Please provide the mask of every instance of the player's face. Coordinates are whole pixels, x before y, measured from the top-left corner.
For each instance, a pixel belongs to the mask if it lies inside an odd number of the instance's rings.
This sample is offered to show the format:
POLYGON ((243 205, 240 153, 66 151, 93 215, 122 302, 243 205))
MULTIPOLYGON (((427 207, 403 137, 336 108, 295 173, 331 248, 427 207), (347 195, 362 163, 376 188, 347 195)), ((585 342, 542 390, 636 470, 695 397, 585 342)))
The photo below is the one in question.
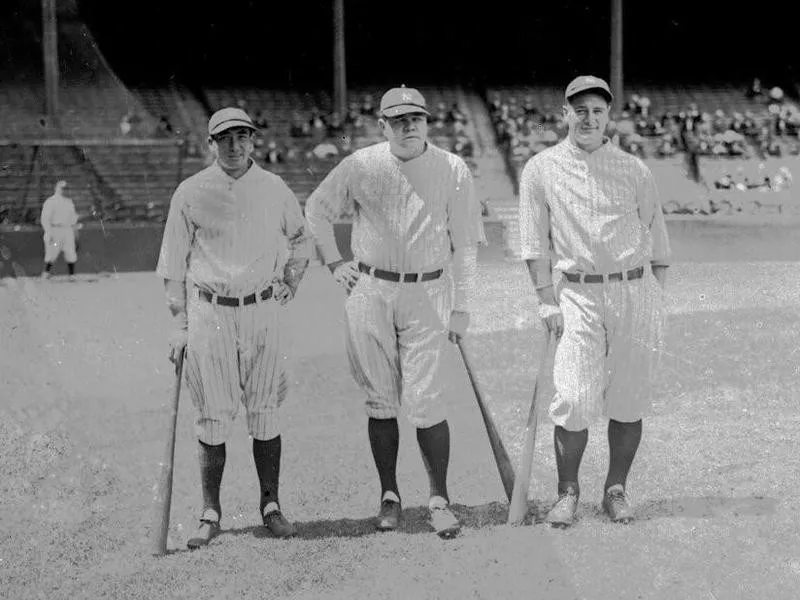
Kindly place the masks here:
POLYGON ((565 118, 568 124, 570 137, 577 146, 588 151, 592 151, 600 147, 609 121, 609 104, 603 96, 590 92, 574 96, 565 107, 565 118))
POLYGON ((427 116, 423 113, 411 113, 395 117, 382 119, 384 135, 390 143, 393 152, 402 158, 415 157, 424 151, 428 131, 427 116))
POLYGON ((250 157, 254 149, 253 131, 246 127, 234 127, 211 137, 211 148, 221 168, 232 176, 237 176, 248 170, 250 157))

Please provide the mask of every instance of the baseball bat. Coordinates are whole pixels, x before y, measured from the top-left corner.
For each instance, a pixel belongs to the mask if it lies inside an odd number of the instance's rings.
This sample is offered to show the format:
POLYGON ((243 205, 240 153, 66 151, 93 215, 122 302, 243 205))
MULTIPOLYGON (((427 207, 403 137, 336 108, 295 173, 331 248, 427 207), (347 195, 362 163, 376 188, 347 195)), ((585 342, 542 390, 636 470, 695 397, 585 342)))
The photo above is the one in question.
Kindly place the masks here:
POLYGON ((460 339, 457 343, 473 390, 482 416, 495 460, 507 498, 511 501, 515 478, 514 470, 504 445, 475 378, 470 362, 460 339))
POLYGON ((507 523, 511 525, 520 525, 524 520, 528 511, 527 503, 537 431, 539 396, 541 388, 540 380, 546 366, 552 343, 551 336, 547 335, 538 371, 535 377, 531 406, 524 433, 523 449, 519 471, 516 478, 510 502, 507 523))
POLYGON ((170 517, 173 481, 174 461, 176 432, 185 348, 180 354, 175 365, 175 375, 170 406, 171 412, 167 440, 162 461, 159 465, 160 469, 159 477, 153 500, 154 510, 151 532, 151 553, 155 556, 164 556, 167 552, 167 542, 170 517))

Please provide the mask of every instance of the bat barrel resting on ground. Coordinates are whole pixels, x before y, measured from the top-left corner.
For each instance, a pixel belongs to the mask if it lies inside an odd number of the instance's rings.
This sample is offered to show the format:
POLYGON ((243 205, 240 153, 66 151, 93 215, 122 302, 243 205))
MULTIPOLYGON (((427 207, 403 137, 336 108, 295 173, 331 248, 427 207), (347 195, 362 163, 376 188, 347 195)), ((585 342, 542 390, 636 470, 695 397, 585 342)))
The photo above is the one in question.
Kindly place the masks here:
POLYGON ((535 376, 532 400, 528 418, 524 432, 523 448, 519 471, 516 478, 510 502, 507 523, 513 525, 521 525, 528 513, 527 498, 530 482, 537 427, 538 423, 539 398, 542 386, 542 378, 548 363, 548 359, 554 344, 551 334, 545 332, 545 342, 538 371, 535 376))
POLYGON ((163 459, 159 466, 159 477, 153 500, 153 518, 151 530, 151 553, 155 556, 164 556, 167 552, 167 542, 169 526, 172 494, 176 431, 185 349, 180 354, 175 366, 175 376, 171 398, 169 426, 163 459))
POLYGON ((475 378, 473 370, 461 340, 458 340, 457 345, 459 349, 485 425, 494 457, 507 498, 511 501, 515 478, 514 470, 504 445, 475 378))

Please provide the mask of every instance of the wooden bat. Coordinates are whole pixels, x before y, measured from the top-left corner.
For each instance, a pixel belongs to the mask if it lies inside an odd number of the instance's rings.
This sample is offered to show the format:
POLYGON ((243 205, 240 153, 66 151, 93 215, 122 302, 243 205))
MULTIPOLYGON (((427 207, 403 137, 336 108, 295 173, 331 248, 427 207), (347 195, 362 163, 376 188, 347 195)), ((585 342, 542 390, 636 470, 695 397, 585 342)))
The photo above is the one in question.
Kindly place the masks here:
POLYGON ((507 523, 511 525, 521 525, 529 511, 527 504, 536 438, 539 397, 541 388, 540 381, 546 367, 552 344, 552 337, 546 333, 545 343, 538 371, 535 378, 531 405, 524 433, 523 449, 520 467, 515 483, 510 501, 507 523))
POLYGON ((474 376, 473 371, 460 338, 457 343, 486 428, 493 454, 507 498, 511 501, 515 478, 514 470, 506 450, 474 376))
POLYGON ((169 428, 163 459, 159 466, 160 470, 157 486, 153 500, 154 510, 151 531, 151 553, 155 556, 164 556, 167 552, 167 542, 170 518, 173 481, 175 441, 182 376, 185 353, 185 348, 180 354, 175 366, 175 376, 171 401, 171 410, 169 428))

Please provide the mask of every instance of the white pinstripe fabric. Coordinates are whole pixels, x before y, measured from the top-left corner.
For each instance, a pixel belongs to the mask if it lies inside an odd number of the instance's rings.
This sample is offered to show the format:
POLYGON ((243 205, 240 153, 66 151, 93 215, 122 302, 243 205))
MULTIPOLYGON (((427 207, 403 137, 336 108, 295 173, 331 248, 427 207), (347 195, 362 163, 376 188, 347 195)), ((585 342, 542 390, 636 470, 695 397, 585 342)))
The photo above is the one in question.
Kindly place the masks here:
POLYGON ((246 408, 249 432, 257 439, 269 439, 279 434, 278 408, 288 392, 280 331, 279 307, 274 300, 236 307, 214 305, 197 298, 198 288, 219 295, 240 297, 265 290, 275 279, 282 279, 286 262, 294 258, 310 258, 312 248, 300 207, 293 193, 280 178, 252 164, 248 172, 239 179, 232 179, 215 163, 182 183, 173 195, 156 272, 163 278, 187 282, 188 338, 186 361, 186 378, 197 413, 196 428, 199 439, 205 443, 218 444, 226 440, 240 404, 246 408))
POLYGON ((564 331, 556 352, 554 367, 555 396, 549 411, 554 423, 575 431, 583 429, 599 414, 624 422, 637 421, 651 409, 650 382, 661 353, 663 334, 662 290, 651 272, 651 264, 668 264, 670 253, 669 239, 654 180, 648 168, 637 158, 608 143, 590 154, 578 148, 568 139, 528 160, 520 180, 520 222, 522 258, 527 259, 551 259, 554 271, 608 274, 643 266, 646 272, 641 280, 604 283, 571 283, 563 279, 558 288, 558 300, 564 319, 564 331))
MULTIPOLYGON (((462 159, 430 144, 421 156, 405 162, 394 156, 386 141, 358 151, 341 162, 326 178, 309 198, 306 207, 308 222, 326 265, 341 258, 333 234, 332 224, 344 210, 353 212, 352 248, 355 259, 377 268, 397 272, 427 272, 450 266, 453 249, 473 247, 485 240, 479 205, 475 198, 471 173, 462 159)), ((442 397, 448 377, 443 357, 448 347, 446 327, 452 306, 452 281, 448 271, 440 279, 423 283, 397 283, 384 281, 362 274, 347 302, 347 349, 352 375, 367 395, 366 412, 377 419, 397 416, 400 405, 405 406, 410 422, 419 427, 433 426, 445 418, 442 397)))
POLYGON ((278 408, 287 394, 286 360, 281 352, 282 342, 279 305, 273 300, 241 307, 230 307, 214 305, 195 297, 188 303, 189 333, 186 360, 186 379, 197 411, 196 432, 202 442, 214 445, 225 442, 229 436, 231 423, 237 416, 241 404, 246 410, 248 430, 253 437, 263 440, 270 439, 279 434, 278 408))
POLYGON ((44 230, 45 250, 45 262, 54 262, 62 251, 67 262, 77 262, 75 239, 75 233, 73 227, 79 220, 72 200, 58 193, 46 199, 43 205, 41 215, 41 223, 44 230))

